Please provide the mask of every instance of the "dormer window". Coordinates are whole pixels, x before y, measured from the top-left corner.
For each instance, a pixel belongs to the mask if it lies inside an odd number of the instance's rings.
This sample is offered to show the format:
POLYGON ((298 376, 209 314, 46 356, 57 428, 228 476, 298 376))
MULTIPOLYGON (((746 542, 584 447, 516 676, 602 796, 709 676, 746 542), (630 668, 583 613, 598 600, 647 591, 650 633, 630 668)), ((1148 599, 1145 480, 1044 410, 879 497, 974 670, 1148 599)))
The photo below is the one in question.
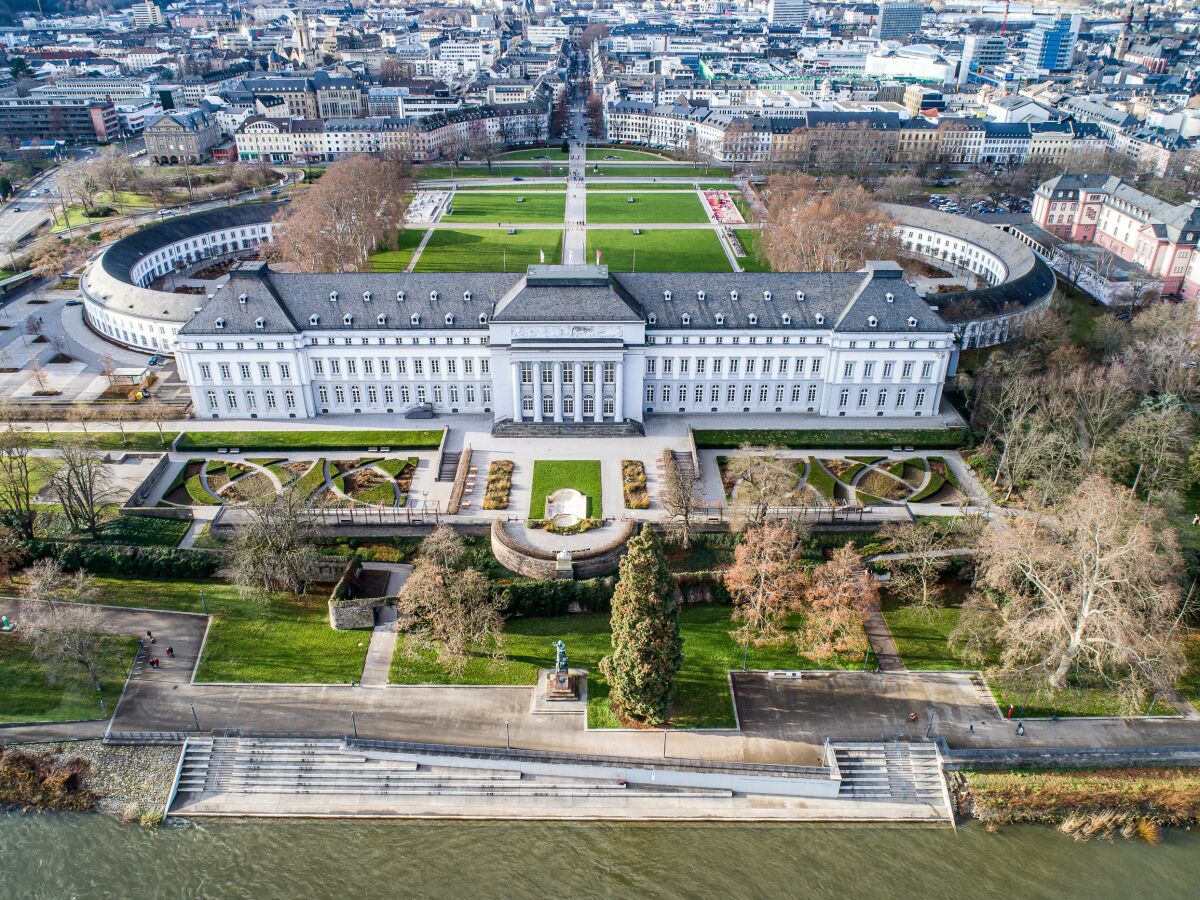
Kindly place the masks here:
POLYGON ((878 323, 878 318, 872 315, 868 317, 867 322, 868 326, 872 328, 877 327, 878 323))
POLYGON ((420 323, 420 313, 413 313, 410 318, 410 324, 417 327, 420 323))
POLYGON ((471 302, 472 298, 472 292, 469 290, 465 290, 463 293, 463 298, 465 302, 471 302))
POLYGON ((438 294, 437 290, 431 290, 429 296, 431 302, 436 302, 438 298, 438 294))
POLYGON ((689 313, 681 313, 681 324, 684 326, 689 326, 691 323, 691 317, 689 313))
POLYGON ((336 303, 338 300, 338 291, 330 291, 329 296, 329 301, 332 303, 336 303))
POLYGON ((486 313, 480 313, 478 319, 480 325, 486 325, 488 318, 486 313))
POLYGON ((738 301, 739 295, 737 289, 730 290, 730 297, 731 301, 736 302, 738 301))
POLYGON ((455 318, 452 313, 447 313, 445 316, 445 323, 447 326, 451 326, 454 324, 455 318))
POLYGON ((363 292, 362 296, 363 302, 370 302, 372 298, 372 292, 368 290, 363 292))
POLYGON ((346 314, 343 318, 343 324, 346 326, 352 326, 354 318, 352 314, 346 314))
POLYGON ((772 298, 772 292, 769 290, 763 290, 763 297, 765 302, 770 302, 772 298))
POLYGON ((758 316, 754 313, 750 313, 748 316, 748 324, 753 325, 757 325, 758 321, 758 316))
POLYGON ((705 291, 701 290, 697 290, 697 298, 699 302, 704 302, 706 296, 705 291))
POLYGON ((650 325, 655 325, 657 322, 657 317, 655 313, 649 313, 647 317, 647 323, 650 325))
POLYGON ((895 294, 889 291, 885 294, 885 298, 887 303, 893 303, 895 299, 895 294))
POLYGON ((248 295, 244 292, 239 295, 238 299, 240 304, 245 305, 248 300, 248 295))
POLYGON ((405 298, 405 290, 398 290, 396 296, 397 302, 403 302, 405 298))
POLYGON ((225 328, 226 320, 222 317, 216 319, 215 323, 215 327, 220 330, 225 328))
POLYGON ((817 313, 814 317, 815 324, 819 325, 823 325, 825 321, 823 314, 817 313))
POLYGON ((265 327, 265 319, 262 317, 257 317, 254 323, 256 329, 263 330, 265 327))
POLYGON ((781 318, 782 324, 789 325, 793 322, 789 313, 782 313, 781 318))
POLYGON ((803 302, 805 298, 805 292, 802 290, 798 290, 794 293, 796 293, 796 298, 798 302, 803 302))
POLYGON ((383 326, 387 324, 387 314, 379 314, 377 317, 377 325, 383 326))
POLYGON ((319 325, 320 320, 320 316, 316 314, 312 314, 309 319, 309 326, 315 326, 319 325))
POLYGON ((671 300, 672 294, 670 290, 663 290, 663 297, 664 301, 668 302, 671 300))
POLYGON ((918 323, 915 317, 910 316, 907 320, 907 324, 909 328, 915 328, 918 323))
POLYGON ((714 318, 715 324, 719 326, 724 325, 724 317, 723 313, 715 313, 714 318))

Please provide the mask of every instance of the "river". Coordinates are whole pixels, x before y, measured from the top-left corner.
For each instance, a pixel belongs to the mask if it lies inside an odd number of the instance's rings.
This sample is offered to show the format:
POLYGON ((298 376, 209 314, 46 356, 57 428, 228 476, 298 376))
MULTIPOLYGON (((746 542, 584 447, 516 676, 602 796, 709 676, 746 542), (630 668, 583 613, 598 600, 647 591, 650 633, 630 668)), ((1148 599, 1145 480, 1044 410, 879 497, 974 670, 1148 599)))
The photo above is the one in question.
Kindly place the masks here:
POLYGON ((1200 834, 1168 831, 1157 848, 1126 840, 1080 844, 1046 827, 1010 827, 989 835, 978 825, 959 829, 803 826, 538 824, 371 821, 222 821, 145 829, 95 815, 0 816, 0 898, 255 898, 366 900, 385 897, 457 898, 608 898, 613 897, 718 898, 1088 898, 1196 898, 1200 881, 1200 834))

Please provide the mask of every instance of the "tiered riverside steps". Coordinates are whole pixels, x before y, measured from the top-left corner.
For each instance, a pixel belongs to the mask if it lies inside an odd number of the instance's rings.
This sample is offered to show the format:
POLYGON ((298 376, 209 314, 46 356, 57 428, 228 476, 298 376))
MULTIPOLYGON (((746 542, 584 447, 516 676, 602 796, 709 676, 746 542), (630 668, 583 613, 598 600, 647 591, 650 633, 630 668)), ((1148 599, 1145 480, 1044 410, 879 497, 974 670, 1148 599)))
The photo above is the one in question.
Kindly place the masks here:
POLYGON ((447 451, 442 454, 436 481, 454 481, 462 453, 457 451, 447 451))
POLYGON ((929 804, 945 808, 944 782, 936 749, 932 743, 917 743, 889 741, 882 743, 836 742, 830 745, 842 778, 838 796, 857 799, 892 802, 929 804))
POLYGON ((352 816, 565 819, 686 819, 946 822, 946 817, 925 802, 876 802, 855 797, 841 798, 826 769, 740 766, 712 763, 630 760, 627 767, 608 758, 424 745, 364 746, 325 739, 204 737, 186 740, 168 813, 181 816, 352 816), (741 781, 720 781, 732 771, 741 781))

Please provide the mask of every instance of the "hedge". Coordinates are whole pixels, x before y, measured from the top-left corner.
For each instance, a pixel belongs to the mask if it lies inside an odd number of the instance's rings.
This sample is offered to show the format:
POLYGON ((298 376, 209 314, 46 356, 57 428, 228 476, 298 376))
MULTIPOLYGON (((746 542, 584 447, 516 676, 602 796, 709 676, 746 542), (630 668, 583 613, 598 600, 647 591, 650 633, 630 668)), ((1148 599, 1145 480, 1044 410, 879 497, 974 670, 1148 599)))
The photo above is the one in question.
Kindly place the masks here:
POLYGON ((46 558, 55 558, 68 571, 82 570, 95 575, 122 575, 192 579, 212 577, 220 567, 223 558, 217 553, 187 549, 93 544, 53 541, 30 540, 23 543, 31 561, 46 558))
POLYGON ((964 446, 970 433, 964 428, 933 428, 926 429, 742 429, 696 430, 694 434, 697 447, 715 449, 735 449, 747 444, 754 446, 780 446, 792 448, 836 449, 889 449, 895 446, 911 446, 915 448, 939 448, 956 449, 964 446))
POLYGON ((175 449, 179 451, 213 451, 223 448, 236 448, 241 451, 284 450, 364 450, 374 447, 386 446, 394 448, 420 448, 437 449, 442 439, 442 430, 429 430, 283 431, 240 431, 185 432, 177 438, 175 449))
POLYGON ((582 612, 609 612, 611 599, 616 581, 611 577, 573 581, 540 581, 531 579, 514 581, 504 586, 502 593, 505 601, 503 609, 504 616, 556 616, 569 614, 572 604, 577 604, 582 612))

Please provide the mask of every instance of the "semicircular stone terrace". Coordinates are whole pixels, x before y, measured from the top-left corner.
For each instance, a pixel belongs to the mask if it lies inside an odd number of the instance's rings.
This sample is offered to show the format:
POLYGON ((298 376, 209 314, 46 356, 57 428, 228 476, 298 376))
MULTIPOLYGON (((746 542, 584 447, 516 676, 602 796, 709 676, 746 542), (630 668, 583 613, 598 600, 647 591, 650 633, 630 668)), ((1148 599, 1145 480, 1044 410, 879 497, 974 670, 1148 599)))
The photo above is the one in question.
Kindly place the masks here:
POLYGON ((185 277, 193 270, 221 261, 254 253, 261 244, 272 240, 272 218, 283 204, 276 201, 217 208, 156 223, 113 243, 90 263, 80 283, 87 323, 112 342, 137 350, 172 354, 178 330, 206 300, 205 296, 154 289, 151 285, 173 271, 185 277))
POLYGON ((1007 231, 969 218, 922 207, 894 204, 881 204, 887 213, 898 222, 898 237, 905 252, 934 263, 976 275, 986 286, 970 290, 938 294, 928 298, 940 305, 958 333, 962 349, 990 346, 1005 342, 1019 331, 1026 320, 1048 304, 1056 288, 1056 278, 1049 265, 1026 244, 1007 231), (971 309, 975 315, 959 321, 951 311, 956 304, 971 309))

